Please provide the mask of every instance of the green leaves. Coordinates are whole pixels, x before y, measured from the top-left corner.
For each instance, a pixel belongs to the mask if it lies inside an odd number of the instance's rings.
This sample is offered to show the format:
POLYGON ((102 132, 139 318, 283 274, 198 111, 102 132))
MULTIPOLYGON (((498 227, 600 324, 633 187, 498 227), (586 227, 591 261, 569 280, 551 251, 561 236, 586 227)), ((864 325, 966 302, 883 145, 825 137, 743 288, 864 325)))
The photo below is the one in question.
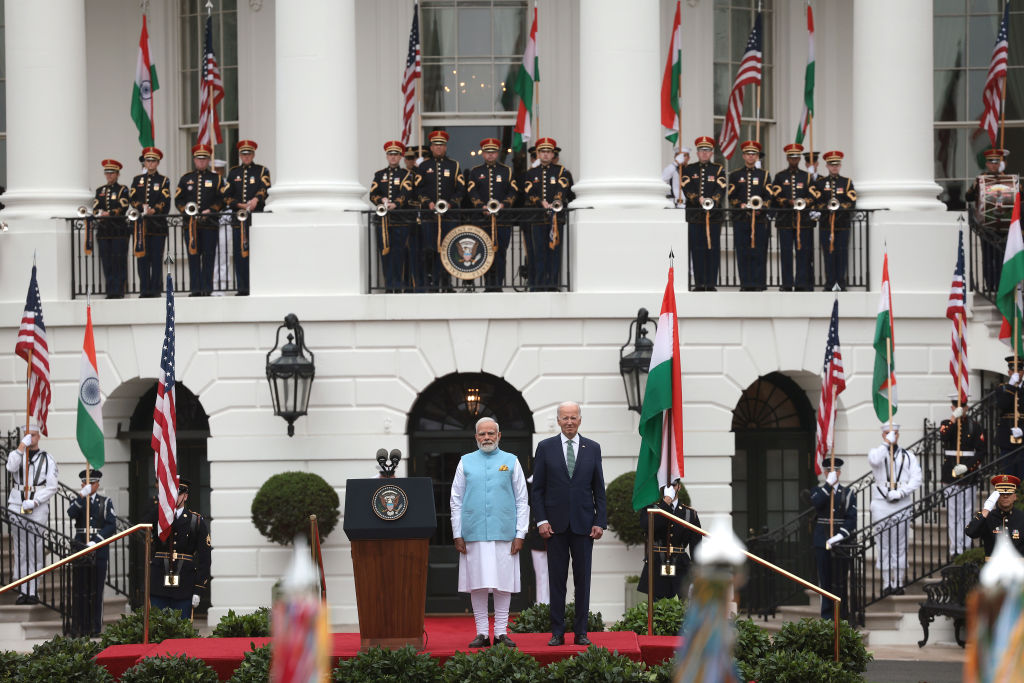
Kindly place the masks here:
MULTIPOLYGON (((834 657, 834 637, 833 622, 829 620, 804 618, 797 622, 785 623, 774 639, 774 650, 779 653, 784 652, 804 651, 815 655, 825 661, 831 661, 834 657)), ((872 661, 873 655, 866 650, 860 633, 856 631, 845 621, 840 621, 840 662, 843 668, 853 673, 863 673, 866 669, 868 662, 872 661)), ((770 680, 765 677, 759 680, 770 680)))
POLYGON ((592 646, 578 656, 554 662, 545 669, 546 676, 543 680, 554 682, 574 683, 585 680, 589 683, 630 683, 648 680, 646 676, 646 666, 641 662, 635 662, 627 657, 611 652, 605 648, 592 646))
MULTIPOLYGON (((150 610, 149 643, 159 643, 166 639, 199 637, 198 633, 190 621, 182 618, 177 610, 164 608, 150 610)), ((141 607, 130 614, 122 616, 120 620, 107 626, 101 637, 101 646, 105 648, 111 645, 128 644, 139 644, 143 642, 143 611, 141 607)))
POLYGON ((180 655, 178 656, 156 657, 147 657, 124 672, 120 679, 121 683, 153 683, 159 681, 164 681, 178 683, 220 683, 216 672, 201 660, 180 655))
POLYGON ((32 682, 45 681, 73 680, 77 683, 108 683, 114 680, 107 670, 96 664, 93 659, 102 649, 100 645, 91 641, 87 638, 69 638, 57 636, 49 641, 35 646, 31 654, 17 660, 7 656, 15 653, 6 653, 0 659, 0 681, 32 682))
POLYGON ((310 536, 310 514, 316 514, 320 541, 324 540, 336 526, 340 517, 338 496, 334 489, 321 477, 313 473, 293 471, 275 474, 267 480, 254 497, 251 507, 252 522, 260 533, 273 542, 286 546, 292 543, 296 535, 310 536))
POLYGON ((270 637, 270 620, 271 612, 268 607, 261 607, 251 614, 236 615, 235 611, 229 609, 228 613, 222 617, 211 633, 211 637, 270 637))
POLYGON ((470 653, 458 652, 446 662, 443 668, 443 680, 448 683, 495 683, 499 681, 514 683, 533 683, 540 680, 541 667, 536 660, 517 649, 509 648, 504 645, 498 645, 491 648, 470 653))
MULTIPOLYGON (((509 625, 509 631, 515 633, 551 633, 550 606, 544 603, 537 603, 523 610, 515 621, 509 625)), ((588 612, 587 632, 602 632, 606 630, 601 613, 588 612)), ((569 601, 566 605, 564 622, 570 626, 575 620, 575 604, 569 601)))
POLYGON ((341 661, 332 673, 333 679, 336 683, 397 683, 401 682, 438 683, 442 682, 441 669, 428 654, 417 654, 415 648, 410 645, 393 651, 378 646, 353 658, 341 661))
POLYGON ((245 654, 243 660, 227 683, 265 683, 269 681, 271 657, 271 646, 268 644, 258 648, 251 644, 251 650, 245 654))
MULTIPOLYGON (((654 635, 663 635, 672 636, 679 635, 687 604, 675 597, 659 599, 654 603, 653 616, 654 635)), ((640 635, 647 635, 647 605, 646 601, 631 608, 624 614, 622 619, 611 626, 609 631, 632 631, 640 635)))

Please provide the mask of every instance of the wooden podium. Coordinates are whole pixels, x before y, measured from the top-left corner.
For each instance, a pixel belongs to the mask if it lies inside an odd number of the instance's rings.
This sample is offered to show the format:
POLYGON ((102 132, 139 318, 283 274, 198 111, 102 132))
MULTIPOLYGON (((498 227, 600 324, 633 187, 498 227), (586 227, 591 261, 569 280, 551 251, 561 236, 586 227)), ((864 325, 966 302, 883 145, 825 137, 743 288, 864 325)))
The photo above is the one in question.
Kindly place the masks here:
POLYGON ((377 646, 395 649, 411 644, 421 651, 423 642, 429 543, 436 527, 432 479, 424 477, 411 478, 351 479, 346 482, 344 529, 350 540, 362 651, 377 646))

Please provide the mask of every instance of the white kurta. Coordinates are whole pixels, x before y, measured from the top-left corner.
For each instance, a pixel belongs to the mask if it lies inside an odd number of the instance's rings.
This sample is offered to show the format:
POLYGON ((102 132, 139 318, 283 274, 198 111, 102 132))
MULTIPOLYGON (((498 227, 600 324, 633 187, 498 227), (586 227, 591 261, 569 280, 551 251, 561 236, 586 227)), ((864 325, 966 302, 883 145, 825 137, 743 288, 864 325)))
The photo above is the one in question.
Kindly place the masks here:
MULTIPOLYGON (((458 591, 463 592, 484 589, 493 589, 508 592, 519 592, 521 588, 519 554, 511 555, 512 540, 503 541, 484 541, 466 542, 466 554, 459 554, 459 568, 458 591)), ((512 478, 513 492, 516 503, 516 538, 524 539, 528 528, 529 520, 529 508, 526 481, 520 465, 516 462, 512 478)), ((466 483, 461 460, 453 481, 451 495, 451 518, 454 538, 462 538, 461 515, 466 483)))

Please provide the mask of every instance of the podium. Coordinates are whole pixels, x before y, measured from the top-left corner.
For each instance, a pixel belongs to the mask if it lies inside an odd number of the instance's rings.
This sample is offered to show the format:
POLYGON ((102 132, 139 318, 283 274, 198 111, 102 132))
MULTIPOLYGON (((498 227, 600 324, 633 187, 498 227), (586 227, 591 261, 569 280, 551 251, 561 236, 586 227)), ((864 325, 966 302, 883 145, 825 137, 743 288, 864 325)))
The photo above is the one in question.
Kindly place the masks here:
POLYGON ((348 479, 345 500, 344 531, 350 540, 359 624, 361 650, 379 646, 394 649, 410 644, 422 651, 423 643, 429 544, 436 528, 432 478, 427 477, 403 478, 348 479))

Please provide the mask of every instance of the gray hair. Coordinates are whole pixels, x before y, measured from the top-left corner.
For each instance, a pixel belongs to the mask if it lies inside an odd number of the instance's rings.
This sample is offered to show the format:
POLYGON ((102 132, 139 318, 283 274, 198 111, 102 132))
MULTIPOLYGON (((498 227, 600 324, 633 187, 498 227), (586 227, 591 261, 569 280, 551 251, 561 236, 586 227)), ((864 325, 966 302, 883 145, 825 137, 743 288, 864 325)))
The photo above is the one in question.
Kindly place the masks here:
POLYGON ((486 422, 490 422, 494 423, 496 431, 500 432, 500 427, 498 423, 494 418, 490 417, 483 417, 478 420, 475 425, 475 431, 479 430, 481 424, 486 422))
POLYGON ((571 406, 575 408, 578 413, 579 417, 582 418, 582 410, 580 404, 574 401, 564 401, 558 405, 556 409, 556 415, 563 407, 567 407, 571 406))

